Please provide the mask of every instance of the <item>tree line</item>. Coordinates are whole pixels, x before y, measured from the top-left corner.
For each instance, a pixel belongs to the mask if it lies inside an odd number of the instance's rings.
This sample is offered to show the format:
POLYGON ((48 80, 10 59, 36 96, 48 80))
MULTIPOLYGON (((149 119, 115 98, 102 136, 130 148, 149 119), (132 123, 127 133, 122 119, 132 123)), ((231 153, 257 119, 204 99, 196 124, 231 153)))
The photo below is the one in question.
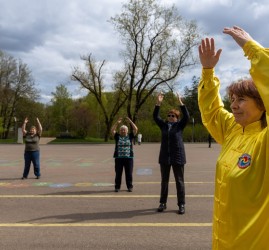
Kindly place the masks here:
MULTIPOLYGON (((111 139, 110 134, 105 134, 110 130, 107 126, 102 108, 110 115, 113 111, 113 107, 112 103, 118 98, 117 92, 102 92, 102 103, 103 107, 101 107, 96 97, 90 91, 86 96, 76 99, 72 98, 72 95, 64 84, 59 84, 52 93, 52 98, 50 104, 45 104, 34 101, 39 92, 32 84, 32 80, 29 87, 27 82, 16 80, 9 87, 6 85, 2 86, 3 78, 2 72, 0 75, 1 82, 0 94, 3 98, 0 99, 1 114, 1 128, 0 132, 2 140, 15 137, 17 128, 21 126, 26 115, 30 120, 29 125, 35 125, 31 123, 38 117, 42 123, 43 129, 43 136, 55 137, 82 138, 103 138, 105 142, 111 139), (31 95, 26 96, 24 91, 18 92, 14 91, 21 88, 15 84, 26 86, 24 89, 31 89, 31 95)), ((136 123, 140 131, 143 135, 143 141, 153 142, 160 140, 160 134, 159 129, 153 121, 152 114, 156 102, 157 90, 147 98, 146 102, 136 115, 136 123)), ((201 120, 197 102, 197 89, 198 79, 194 77, 192 87, 185 87, 183 97, 185 103, 189 109, 191 117, 195 121, 196 131, 201 125, 201 120)), ((178 107, 176 96, 173 91, 170 90, 165 93, 165 98, 161 110, 161 114, 165 119, 167 110, 178 107)), ((124 117, 128 116, 127 109, 128 104, 125 102, 112 119, 113 122, 120 117, 124 117)), ((186 137, 186 141, 192 141, 191 129, 193 125, 191 120, 186 137)), ((16 60, 12 57, 8 57, 13 63, 18 64, 15 71, 22 62, 16 60)), ((26 71, 26 75, 31 79, 30 71, 26 71)), ((3 59, 0 55, 0 65, 3 59)), ((134 92, 133 98, 136 98, 136 93, 134 92)), ((202 141, 198 137, 195 141, 202 141)), ((207 137, 205 133, 203 140, 207 137)), ((197 131, 197 135, 202 133, 197 131)))
MULTIPOLYGON (((16 128, 19 127, 25 116, 29 117, 30 121, 39 116, 46 136, 68 135, 81 138, 91 137, 104 138, 104 142, 110 139, 110 130, 113 123, 119 116, 128 117, 136 123, 143 134, 143 139, 149 141, 156 141, 159 137, 159 132, 152 120, 152 112, 155 104, 156 94, 161 91, 165 93, 165 102, 162 108, 162 112, 166 112, 171 107, 175 108, 176 99, 174 93, 178 86, 178 78, 187 70, 197 63, 196 52, 201 35, 195 20, 188 21, 184 19, 174 5, 168 7, 160 5, 156 0, 131 0, 123 4, 121 13, 111 18, 110 22, 118 33, 122 46, 121 54, 123 65, 122 69, 114 73, 112 82, 108 83, 104 82, 104 73, 106 69, 106 60, 96 60, 92 52, 80 58, 86 63, 84 68, 75 67, 69 77, 80 86, 88 91, 88 95, 74 100, 64 84, 59 84, 52 94, 51 104, 43 104, 36 101, 39 96, 31 72, 25 64, 2 51, 0 55, 0 96, 1 138, 8 138, 12 131, 16 132, 16 128), (112 86, 112 91, 108 92, 105 87, 108 85, 112 86)), ((193 140, 194 126, 202 125, 197 102, 197 86, 199 79, 194 77, 191 87, 184 88, 184 98, 192 117, 190 122, 191 140, 193 140)))

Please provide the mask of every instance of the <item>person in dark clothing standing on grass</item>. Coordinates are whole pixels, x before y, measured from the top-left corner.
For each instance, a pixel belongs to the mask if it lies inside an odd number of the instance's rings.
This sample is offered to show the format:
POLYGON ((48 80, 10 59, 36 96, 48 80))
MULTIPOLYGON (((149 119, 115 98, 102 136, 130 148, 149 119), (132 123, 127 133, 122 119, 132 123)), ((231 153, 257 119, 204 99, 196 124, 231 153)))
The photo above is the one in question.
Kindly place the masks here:
POLYGON ((114 154, 115 162, 115 192, 119 192, 121 186, 121 182, 123 170, 124 167, 125 173, 126 185, 129 193, 133 191, 133 156, 134 158, 133 149, 133 144, 134 138, 138 130, 135 124, 127 116, 126 119, 130 124, 132 128, 132 132, 128 134, 128 127, 122 124, 123 118, 119 118, 115 124, 111 127, 111 132, 114 137, 115 141, 115 150, 114 154), (121 124, 119 130, 119 134, 117 131, 117 127, 121 124))
POLYGON ((179 95, 177 94, 179 104, 181 112, 175 109, 168 111, 167 120, 162 120, 159 115, 160 107, 164 97, 164 95, 160 93, 157 97, 157 102, 153 113, 153 117, 156 123, 161 130, 161 145, 159 157, 159 161, 161 173, 161 189, 160 204, 157 211, 162 212, 167 208, 166 203, 167 203, 168 193, 169 180, 171 165, 172 167, 175 179, 177 192, 177 204, 179 208, 178 213, 181 214, 185 214, 185 195, 184 172, 184 164, 186 163, 186 159, 185 152, 182 135, 184 129, 190 117, 188 111, 186 107, 183 103, 179 95), (178 119, 181 113, 181 119, 178 119))

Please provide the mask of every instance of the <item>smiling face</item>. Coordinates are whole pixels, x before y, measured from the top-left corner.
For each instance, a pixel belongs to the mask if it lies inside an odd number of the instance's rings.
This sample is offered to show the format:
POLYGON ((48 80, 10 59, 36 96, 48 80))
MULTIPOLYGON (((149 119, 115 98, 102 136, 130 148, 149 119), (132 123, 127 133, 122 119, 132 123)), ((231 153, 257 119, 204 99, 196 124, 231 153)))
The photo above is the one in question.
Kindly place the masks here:
POLYGON ((124 125, 122 126, 121 126, 119 131, 120 135, 120 136, 124 137, 127 136, 128 132, 128 127, 124 125))
POLYGON ((35 135, 37 132, 35 125, 34 127, 33 125, 30 129, 30 133, 31 135, 35 135))
POLYGON ((252 123, 260 120, 264 111, 260 109, 260 108, 254 99, 247 96, 238 96, 234 93, 231 97, 231 108, 235 118, 235 121, 244 127, 252 123))
POLYGON ((265 110, 264 104, 256 87, 252 79, 251 78, 247 79, 243 79, 233 83, 228 87, 228 94, 231 102, 230 106, 235 117, 235 121, 244 127, 254 122, 261 120, 262 122, 262 127, 266 127, 267 125, 265 117, 263 114, 265 110))

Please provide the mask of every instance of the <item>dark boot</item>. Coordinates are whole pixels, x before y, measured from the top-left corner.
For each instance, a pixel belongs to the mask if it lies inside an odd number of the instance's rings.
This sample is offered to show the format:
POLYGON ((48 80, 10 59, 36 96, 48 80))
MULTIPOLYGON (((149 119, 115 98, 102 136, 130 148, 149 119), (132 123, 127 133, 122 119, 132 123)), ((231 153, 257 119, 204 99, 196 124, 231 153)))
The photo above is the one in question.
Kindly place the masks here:
POLYGON ((157 210, 158 212, 162 212, 167 208, 165 203, 160 203, 160 204, 157 210))

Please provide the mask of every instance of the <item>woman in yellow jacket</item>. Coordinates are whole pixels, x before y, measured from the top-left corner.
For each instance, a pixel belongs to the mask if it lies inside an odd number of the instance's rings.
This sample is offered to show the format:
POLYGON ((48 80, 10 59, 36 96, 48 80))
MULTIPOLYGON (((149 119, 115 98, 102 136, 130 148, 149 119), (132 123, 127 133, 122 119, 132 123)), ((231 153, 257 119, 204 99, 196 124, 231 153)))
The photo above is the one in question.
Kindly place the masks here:
POLYGON ((219 93, 220 82, 214 73, 214 68, 219 60, 221 49, 215 51, 214 39, 203 39, 199 48, 199 54, 202 67, 202 75, 198 90, 198 96, 199 106, 202 116, 203 123, 217 142, 223 146, 217 161, 216 168, 213 223, 213 249, 252 250, 269 249, 268 239, 269 235, 269 136, 267 124, 269 120, 268 112, 269 108, 269 51, 253 40, 249 34, 239 27, 234 26, 233 28, 225 28, 223 32, 231 36, 244 51, 245 55, 251 62, 250 72, 252 79, 241 80, 232 84, 228 88, 228 94, 230 98, 232 114, 225 109, 219 93))

